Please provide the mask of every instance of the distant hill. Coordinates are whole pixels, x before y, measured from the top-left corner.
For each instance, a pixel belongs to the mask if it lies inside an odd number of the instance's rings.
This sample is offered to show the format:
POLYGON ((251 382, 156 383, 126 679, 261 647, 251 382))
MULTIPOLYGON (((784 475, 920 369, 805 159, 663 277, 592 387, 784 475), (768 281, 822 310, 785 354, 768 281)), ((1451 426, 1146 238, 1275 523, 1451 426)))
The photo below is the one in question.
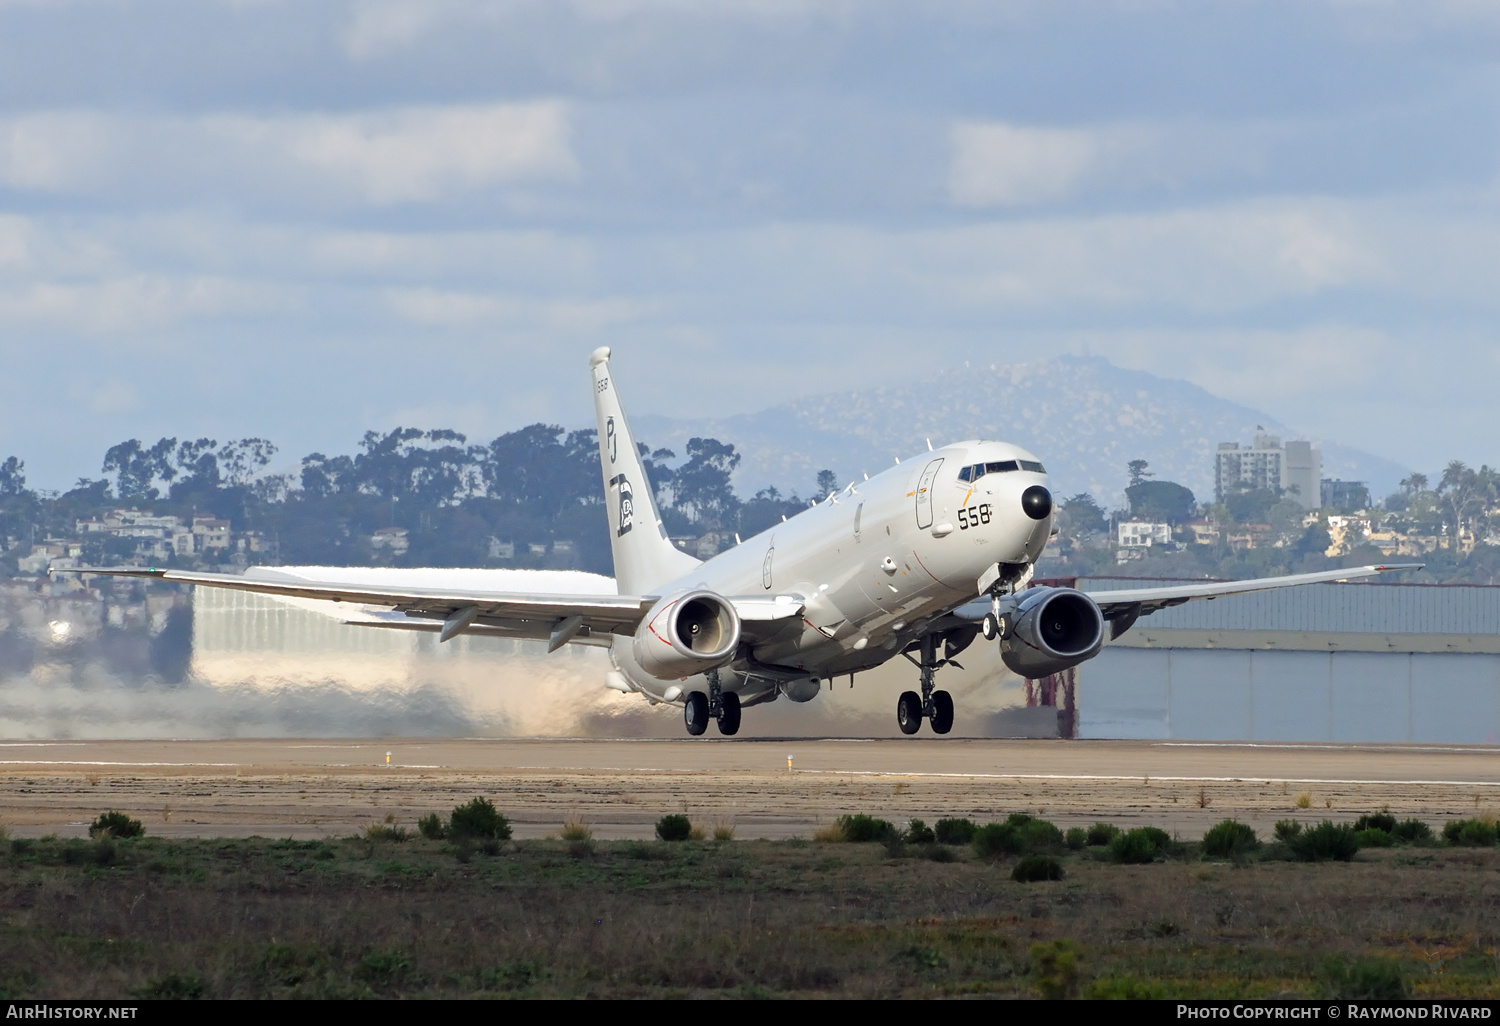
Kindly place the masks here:
MULTIPOLYGON (((1221 440, 1248 444, 1258 425, 1285 438, 1305 437, 1263 413, 1218 397, 1193 384, 1118 367, 1098 356, 1061 356, 1033 363, 956 367, 904 384, 858 391, 810 395, 755 413, 714 420, 686 420, 657 416, 633 417, 636 433, 653 447, 667 446, 682 454, 686 439, 699 434, 734 443, 744 457, 734 483, 743 497, 768 484, 810 495, 818 469, 834 469, 842 483, 926 451, 928 437, 934 445, 970 438, 1004 439, 1030 448, 1048 467, 1060 496, 1088 491, 1105 504, 1122 505, 1128 461, 1146 458, 1157 478, 1174 480, 1192 489, 1200 500, 1213 498, 1213 453, 1221 440)), ((1409 470, 1389 460, 1327 440, 1313 439, 1322 447, 1324 476, 1366 481, 1377 499, 1393 490, 1409 470)))

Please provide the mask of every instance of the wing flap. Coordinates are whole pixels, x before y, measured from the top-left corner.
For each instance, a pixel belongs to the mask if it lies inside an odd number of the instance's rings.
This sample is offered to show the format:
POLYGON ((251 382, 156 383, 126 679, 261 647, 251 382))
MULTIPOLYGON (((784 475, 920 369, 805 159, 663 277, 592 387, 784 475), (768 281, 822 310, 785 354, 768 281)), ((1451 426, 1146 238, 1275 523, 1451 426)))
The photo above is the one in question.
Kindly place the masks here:
MULTIPOLYGON (((462 630, 465 635, 546 642, 550 642, 555 629, 551 622, 511 620, 475 621, 462 630)), ((370 628, 400 630, 428 633, 442 633, 443 623, 429 619, 413 618, 395 611, 369 611, 364 616, 345 620, 344 625, 370 628)), ((586 626, 565 640, 565 644, 599 647, 610 647, 610 632, 601 632, 586 626)))

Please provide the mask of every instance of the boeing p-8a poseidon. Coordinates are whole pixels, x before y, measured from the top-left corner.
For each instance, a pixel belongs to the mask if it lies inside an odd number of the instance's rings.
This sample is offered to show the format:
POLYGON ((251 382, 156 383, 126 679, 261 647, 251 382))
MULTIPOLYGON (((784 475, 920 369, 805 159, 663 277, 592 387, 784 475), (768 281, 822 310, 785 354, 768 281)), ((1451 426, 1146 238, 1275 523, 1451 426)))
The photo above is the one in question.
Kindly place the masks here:
POLYGON ((935 688, 935 673, 980 637, 999 646, 1005 666, 1029 679, 1055 673, 1090 659, 1143 615, 1187 601, 1278 587, 1365 577, 1412 565, 1373 566, 1258 580, 1088 593, 1068 588, 1026 586, 1051 532, 1055 510, 1043 465, 1031 453, 1003 442, 969 441, 943 446, 857 483, 729 550, 702 562, 676 549, 666 535, 610 370, 610 350, 601 347, 590 360, 618 595, 552 595, 373 586, 154 569, 118 568, 99 572, 383 607, 350 619, 351 624, 431 630, 444 642, 461 633, 544 640, 551 652, 569 643, 608 647, 613 664, 609 686, 683 707, 687 732, 700 736, 714 719, 725 736, 738 732, 743 709, 783 697, 802 703, 816 697, 823 681, 868 670, 896 657, 908 657, 918 668, 919 690, 900 694, 896 716, 902 732, 916 734, 925 718, 937 734, 949 733, 955 718, 951 695, 935 688))

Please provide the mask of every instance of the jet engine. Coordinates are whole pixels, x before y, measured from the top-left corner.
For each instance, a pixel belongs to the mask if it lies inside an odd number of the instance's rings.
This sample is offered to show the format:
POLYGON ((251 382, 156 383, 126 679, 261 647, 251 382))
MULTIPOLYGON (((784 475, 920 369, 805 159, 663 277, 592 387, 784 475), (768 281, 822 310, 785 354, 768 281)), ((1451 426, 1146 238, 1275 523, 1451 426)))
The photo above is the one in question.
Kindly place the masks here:
POLYGON ((731 603, 720 595, 704 590, 667 597, 659 601, 638 629, 633 639, 632 652, 641 669, 660 680, 679 680, 720 666, 732 659, 738 647, 741 631, 739 618, 731 603))
POLYGON ((1021 593, 1020 601, 1008 614, 1009 624, 1001 643, 1002 662, 1013 671, 1029 679, 1034 679, 1064 670, 1095 656, 1102 646, 1104 637, 1104 620, 1098 605, 1087 594, 1071 589, 1038 587, 1021 593))

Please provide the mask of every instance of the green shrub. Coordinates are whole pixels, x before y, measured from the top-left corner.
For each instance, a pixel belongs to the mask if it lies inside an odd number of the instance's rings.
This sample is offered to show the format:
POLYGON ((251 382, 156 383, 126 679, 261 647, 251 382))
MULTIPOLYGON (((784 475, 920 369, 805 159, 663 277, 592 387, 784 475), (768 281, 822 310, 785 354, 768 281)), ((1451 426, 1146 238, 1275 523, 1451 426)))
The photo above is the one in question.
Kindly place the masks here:
POLYGON ((1287 843, 1296 857, 1303 861, 1352 860, 1359 847, 1355 832, 1349 824, 1336 824, 1325 820, 1316 826, 1305 828, 1287 843))
POLYGON ((449 834, 456 838, 509 840, 511 836, 511 827, 507 817, 497 811, 486 798, 478 797, 468 803, 453 809, 449 822, 449 834))
POLYGON ((1290 843, 1293 838, 1300 834, 1303 828, 1300 822, 1288 819, 1277 821, 1274 827, 1275 837, 1280 841, 1290 843))
POLYGON ((922 820, 913 819, 909 821, 909 826, 903 838, 905 843, 915 845, 922 845, 935 843, 936 838, 933 829, 929 828, 922 820))
POLYGON ((934 833, 937 842, 942 844, 957 845, 966 845, 971 843, 977 828, 975 824, 967 818, 946 818, 938 820, 934 826, 934 833))
POLYGON ((996 858, 1006 855, 1021 855, 1061 851, 1064 846, 1062 832, 1052 823, 1024 814, 1016 813, 1000 824, 989 824, 977 830, 971 843, 977 854, 984 858, 996 858))
POLYGON ((1423 821, 1415 819, 1407 819, 1396 824, 1392 832, 1393 837, 1399 841, 1407 843, 1421 843, 1430 842, 1434 836, 1431 827, 1423 821))
POLYGON ((367 840, 377 842, 385 841, 399 843, 407 841, 412 835, 404 828, 391 824, 375 824, 368 827, 365 836, 367 840))
POLYGON ((1051 1000, 1074 997, 1077 993, 1081 968, 1075 943, 1069 939, 1059 939, 1054 941, 1033 944, 1030 950, 1035 986, 1042 997, 1051 1000))
POLYGON ((934 844, 924 848, 922 853, 924 857, 932 861, 942 863, 951 863, 957 861, 958 857, 950 847, 939 844, 934 844))
POLYGON ((161 1000, 190 1000, 204 997, 205 986, 202 977, 196 974, 179 974, 174 972, 148 981, 138 986, 128 989, 127 993, 132 997, 161 1000))
POLYGON ((373 986, 394 986, 399 984, 411 974, 412 967, 408 958, 402 951, 392 949, 372 952, 364 956, 354 968, 353 975, 355 979, 373 986))
POLYGON ((1376 828, 1368 828, 1355 831, 1355 840, 1360 848, 1377 847, 1389 847, 1395 843, 1394 837, 1384 830, 1376 828))
POLYGON ((1168 996, 1165 988, 1161 984, 1150 983, 1133 976, 1121 976, 1117 977, 1102 977, 1094 981, 1085 992, 1085 997, 1094 1000, 1161 1000, 1168 996))
POLYGON ((1106 823, 1095 823, 1087 831, 1087 846, 1108 846, 1122 831, 1113 824, 1106 823))
POLYGON ((430 840, 444 840, 448 835, 448 831, 438 814, 433 813, 419 819, 417 824, 418 830, 423 837, 430 840))
POLYGON ((1454 845, 1467 846, 1494 846, 1497 842, 1497 827, 1495 821, 1490 819, 1477 818, 1451 821, 1444 825, 1442 833, 1445 840, 1454 845))
POLYGON ((976 829, 971 843, 976 853, 982 858, 997 858, 1004 855, 1014 853, 1014 849, 1010 846, 1013 838, 1014 831, 1007 831, 1004 824, 988 824, 976 829))
POLYGON ((684 814, 667 814, 658 820, 655 827, 656 836, 662 841, 675 842, 685 841, 690 838, 692 829, 689 817, 684 814))
POLYGON ((1045 881, 1061 880, 1064 874, 1062 866, 1056 858, 1040 855, 1028 855, 1019 860, 1012 873, 1012 879, 1017 882, 1026 883, 1045 881))
POLYGON ((1212 857, 1227 858, 1253 850, 1259 846, 1259 841, 1253 829, 1249 826, 1232 819, 1225 819, 1205 833, 1202 843, 1204 853, 1212 857))
POLYGON ((530 961, 517 961, 494 967, 485 967, 479 971, 477 981, 480 990, 489 990, 511 991, 527 988, 545 975, 544 970, 538 963, 530 961))
POLYGON ((1320 975, 1325 988, 1331 997, 1363 999, 1399 999, 1409 996, 1410 986, 1399 964, 1392 960, 1380 958, 1357 959, 1352 966, 1335 956, 1331 956, 1324 961, 1320 975))
POLYGON ((1357 833, 1370 829, 1376 829, 1392 835, 1396 826, 1396 820, 1394 816, 1386 812, 1361 815, 1352 826, 1357 833))
POLYGON ((1074 827, 1067 830, 1065 834, 1065 843, 1069 850, 1076 851, 1083 849, 1087 844, 1088 833, 1084 828, 1074 827))
POLYGON ((882 842, 894 837, 899 837, 899 833, 892 824, 887 821, 862 814, 841 816, 836 821, 836 825, 842 829, 845 841, 857 843, 882 842))
POLYGON ((1140 827, 1118 834, 1108 843, 1109 857, 1115 862, 1142 864, 1151 862, 1166 854, 1171 842, 1170 836, 1160 829, 1152 827, 1140 827))
POLYGON ((104 837, 122 839, 133 838, 143 836, 145 832, 141 821, 129 817, 123 813, 111 810, 101 814, 92 824, 89 832, 91 837, 104 837))

